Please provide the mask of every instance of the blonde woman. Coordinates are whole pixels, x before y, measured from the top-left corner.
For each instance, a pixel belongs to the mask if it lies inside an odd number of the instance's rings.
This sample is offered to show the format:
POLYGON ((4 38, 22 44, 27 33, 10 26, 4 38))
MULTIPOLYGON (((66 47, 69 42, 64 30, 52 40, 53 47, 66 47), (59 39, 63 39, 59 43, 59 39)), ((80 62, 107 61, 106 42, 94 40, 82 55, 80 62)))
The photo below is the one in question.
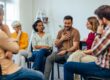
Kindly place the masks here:
MULTIPOLYGON (((88 35, 88 36, 87 40, 86 38, 87 50, 91 49, 93 42, 95 38, 97 29, 99 25, 99 23, 96 17, 92 16, 88 18, 87 21, 87 25, 86 23, 87 29, 89 29, 91 31, 88 35)), ((88 55, 85 54, 85 52, 84 54, 82 50, 79 50, 75 52, 70 55, 67 61, 70 62, 94 62, 97 58, 92 55, 92 53, 91 53, 88 55)), ((79 80, 79 76, 75 76, 75 80, 79 80)), ((94 43, 95 43, 95 42, 94 41, 94 43)))
MULTIPOLYGON (((86 28, 92 31, 88 34, 88 37, 86 41, 87 47, 87 49, 91 49, 93 42, 95 38, 97 29, 99 25, 99 23, 96 17, 93 16, 88 18, 86 26, 88 27, 86 28)), ((84 52, 79 50, 77 51, 70 55, 70 56, 67 61, 72 61, 81 62, 81 60, 84 61, 81 59, 87 56, 90 56, 88 55, 84 56, 86 55, 83 53, 84 52)), ((84 62, 94 61, 96 59, 92 57, 94 59, 89 58, 85 61, 84 62)), ((92 54, 92 53, 91 52, 91 54, 92 54)))
POLYGON ((14 31, 11 35, 11 37, 15 39, 15 40, 18 44, 20 48, 19 51, 19 52, 16 56, 15 54, 13 58, 15 63, 23 67, 25 67, 25 57, 28 57, 28 53, 30 53, 26 50, 28 46, 28 33, 27 33, 22 30, 22 26, 20 22, 18 21, 14 21, 12 24, 12 28, 13 26, 14 31))

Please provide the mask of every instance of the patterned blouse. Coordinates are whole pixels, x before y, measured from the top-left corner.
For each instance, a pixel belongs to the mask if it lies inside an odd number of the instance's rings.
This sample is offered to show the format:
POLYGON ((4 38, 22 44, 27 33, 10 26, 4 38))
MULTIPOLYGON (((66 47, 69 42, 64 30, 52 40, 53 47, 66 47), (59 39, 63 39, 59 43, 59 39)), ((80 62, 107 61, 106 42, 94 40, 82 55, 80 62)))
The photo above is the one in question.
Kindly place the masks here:
MULTIPOLYGON (((47 46, 52 47, 52 40, 49 34, 45 33, 41 38, 36 32, 33 34, 32 41, 32 45, 33 47, 37 45, 47 46)), ((36 50, 40 50, 38 49, 33 49, 36 50)))

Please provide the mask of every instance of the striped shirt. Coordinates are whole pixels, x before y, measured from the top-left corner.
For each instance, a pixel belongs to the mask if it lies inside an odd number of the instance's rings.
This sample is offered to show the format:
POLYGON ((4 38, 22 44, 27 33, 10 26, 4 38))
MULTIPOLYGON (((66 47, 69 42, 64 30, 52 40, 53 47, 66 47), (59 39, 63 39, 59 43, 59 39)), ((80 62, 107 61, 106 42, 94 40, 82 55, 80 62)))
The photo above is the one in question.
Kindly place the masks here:
POLYGON ((97 59, 96 64, 100 66, 101 67, 110 69, 110 46, 109 48, 110 44, 110 27, 106 27, 105 30, 105 32, 101 35, 103 35, 101 39, 99 41, 92 49, 95 56, 97 56, 97 59))

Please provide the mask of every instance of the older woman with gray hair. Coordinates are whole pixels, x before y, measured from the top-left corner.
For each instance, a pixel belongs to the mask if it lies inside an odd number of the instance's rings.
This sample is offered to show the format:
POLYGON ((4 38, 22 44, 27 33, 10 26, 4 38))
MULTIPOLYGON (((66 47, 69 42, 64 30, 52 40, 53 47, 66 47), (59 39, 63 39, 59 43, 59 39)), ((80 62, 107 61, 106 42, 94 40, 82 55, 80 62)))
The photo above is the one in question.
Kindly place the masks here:
POLYGON ((15 63, 23 67, 25 66, 25 57, 29 56, 28 55, 28 51, 26 50, 28 46, 28 34, 27 33, 22 31, 22 27, 20 22, 18 21, 14 21, 12 24, 12 26, 15 31, 11 34, 12 38, 16 39, 15 40, 18 44, 20 48, 19 53, 16 55, 14 55, 14 59, 15 63))

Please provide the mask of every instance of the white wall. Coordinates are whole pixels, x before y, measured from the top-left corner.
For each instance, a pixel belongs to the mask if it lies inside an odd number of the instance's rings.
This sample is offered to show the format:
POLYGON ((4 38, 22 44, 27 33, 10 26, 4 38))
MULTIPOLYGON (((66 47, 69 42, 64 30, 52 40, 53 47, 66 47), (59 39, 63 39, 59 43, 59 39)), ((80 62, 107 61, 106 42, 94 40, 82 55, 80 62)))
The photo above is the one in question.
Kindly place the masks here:
POLYGON ((20 8, 19 7, 20 11, 20 22, 22 23, 22 27, 24 31, 28 32, 29 36, 30 36, 32 30, 32 26, 34 18, 33 13, 34 10, 33 5, 33 0, 20 0, 20 4, 19 2, 20 6, 19 4, 20 8))
POLYGON ((81 39, 85 38, 87 36, 88 32, 88 30, 87 30, 85 25, 86 23, 86 19, 90 16, 94 15, 94 10, 99 6, 105 4, 110 4, 110 0, 20 0, 20 20, 23 24, 23 29, 29 33, 29 34, 31 33, 33 21, 35 20, 36 14, 38 10, 45 10, 47 15, 48 15, 49 19, 49 24, 48 28, 50 32, 51 33, 53 38, 55 38, 59 29, 60 29, 59 26, 60 25, 64 26, 63 25, 63 19, 65 15, 72 15, 74 19, 73 26, 79 30, 81 35, 81 39))
POLYGON ((81 39, 82 39, 87 36, 88 32, 88 30, 87 30, 85 25, 86 23, 86 19, 90 16, 94 15, 94 10, 99 6, 105 4, 109 4, 110 2, 110 0, 33 0, 35 1, 34 4, 35 9, 34 13, 34 17, 35 15, 37 10, 40 9, 45 9, 47 12, 49 19, 49 28, 51 29, 50 31, 54 39, 57 33, 60 28, 57 26, 62 25, 63 25, 63 17, 66 15, 72 15, 74 19, 74 24, 73 26, 79 30, 81 35, 81 39))

